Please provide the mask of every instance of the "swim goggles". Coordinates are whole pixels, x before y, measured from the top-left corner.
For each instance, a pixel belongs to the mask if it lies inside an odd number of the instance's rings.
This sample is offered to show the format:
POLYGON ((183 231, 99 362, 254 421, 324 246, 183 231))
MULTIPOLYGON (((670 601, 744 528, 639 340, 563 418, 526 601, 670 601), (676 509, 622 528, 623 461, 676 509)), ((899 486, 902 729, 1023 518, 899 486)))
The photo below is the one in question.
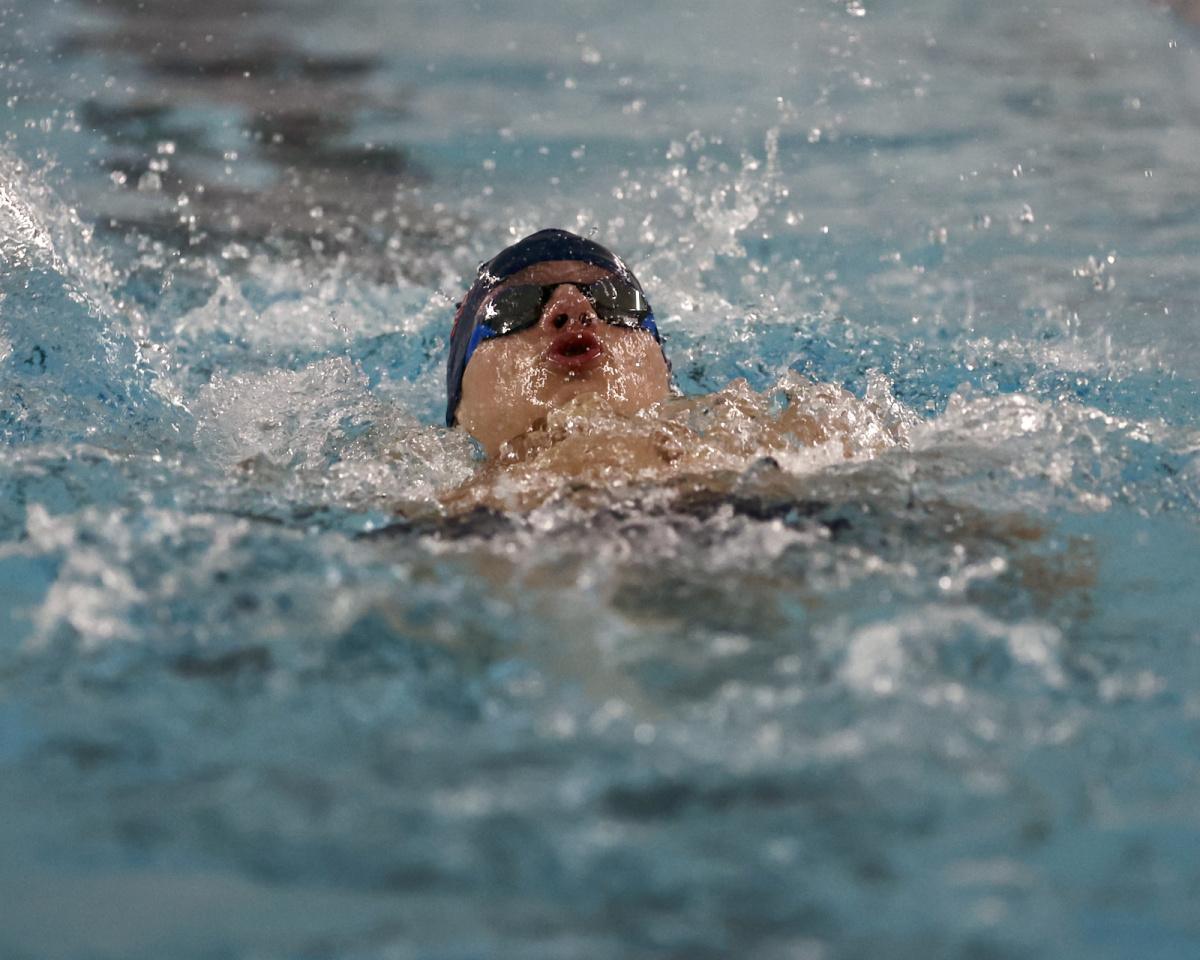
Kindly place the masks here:
POLYGON ((482 307, 481 328, 486 326, 491 336, 504 336, 532 327, 538 323, 547 303, 555 290, 565 283, 577 288, 592 305, 599 319, 609 324, 632 329, 637 329, 653 323, 651 308, 642 291, 629 283, 614 277, 586 283, 573 283, 569 281, 544 285, 516 285, 503 288, 482 307))
MULTIPOLYGON (((503 288, 503 281, 534 263, 549 261, 576 261, 597 266, 610 273, 604 280, 576 285, 593 304, 598 317, 611 324, 650 331, 661 347, 662 342, 651 311, 637 279, 620 258, 599 243, 559 228, 539 230, 515 243, 480 265, 474 280, 457 310, 451 331, 446 370, 447 403, 446 424, 454 427, 462 390, 462 380, 467 363, 481 341, 532 327, 538 321, 553 287, 522 285, 503 288)), ((670 360, 663 354, 670 370, 670 360)))

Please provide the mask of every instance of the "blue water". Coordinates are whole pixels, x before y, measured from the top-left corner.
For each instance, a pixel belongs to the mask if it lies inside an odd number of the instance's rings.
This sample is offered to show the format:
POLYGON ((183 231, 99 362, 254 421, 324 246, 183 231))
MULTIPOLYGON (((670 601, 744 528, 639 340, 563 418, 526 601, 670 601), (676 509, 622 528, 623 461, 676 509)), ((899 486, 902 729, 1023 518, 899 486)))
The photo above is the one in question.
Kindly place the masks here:
POLYGON ((805 958, 1188 958, 1200 955, 1200 207, 1200 28, 1141 0, 666 3, 462 3, 0 0, 0 949, 2 958, 805 958), (439 428, 445 341, 452 307, 478 262, 515 237, 549 224, 595 233, 633 264, 652 298, 684 392, 717 390, 738 376, 768 390, 790 371, 842 387, 915 421, 905 445, 840 463, 818 455, 721 479, 710 497, 634 488, 595 513, 561 501, 483 529, 437 523, 436 496, 477 469, 470 443, 439 428))

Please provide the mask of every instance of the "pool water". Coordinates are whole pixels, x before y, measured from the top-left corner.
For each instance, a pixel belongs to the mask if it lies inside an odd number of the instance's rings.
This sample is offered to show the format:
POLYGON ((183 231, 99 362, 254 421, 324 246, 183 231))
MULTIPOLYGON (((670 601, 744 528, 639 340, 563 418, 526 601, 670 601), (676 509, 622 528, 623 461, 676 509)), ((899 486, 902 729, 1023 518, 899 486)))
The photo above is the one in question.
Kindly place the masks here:
POLYGON ((1187 958, 1200 955, 1200 236, 1200 32, 1175 13, 1140 0, 670 3, 467 3, 0 0, 0 905, 3 958, 840 958, 1187 958), (600 506, 555 498, 529 512, 470 524, 438 521, 437 497, 479 468, 471 442, 440 427, 449 317, 478 262, 525 233, 551 224, 593 235, 621 252, 648 289, 683 393, 696 396, 742 379, 768 393, 804 377, 861 397, 859 430, 890 428, 897 443, 857 445, 849 459, 807 449, 722 476, 709 488, 618 486, 600 506))

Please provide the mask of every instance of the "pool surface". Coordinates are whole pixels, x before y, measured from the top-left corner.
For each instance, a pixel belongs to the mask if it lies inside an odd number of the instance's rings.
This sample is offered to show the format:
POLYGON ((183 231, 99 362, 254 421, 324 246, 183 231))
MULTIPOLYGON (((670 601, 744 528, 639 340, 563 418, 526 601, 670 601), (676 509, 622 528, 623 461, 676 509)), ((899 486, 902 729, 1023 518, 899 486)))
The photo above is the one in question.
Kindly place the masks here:
POLYGON ((1143 0, 664 3, 237 0, 118 2, 0 0, 0 956, 7 960, 625 958, 1186 960, 1200 954, 1200 26, 1143 0), (557 498, 531 512, 456 524, 436 519, 436 497, 478 469, 473 445, 441 427, 448 322, 478 262, 527 232, 552 224, 595 236, 624 255, 648 290, 682 391, 697 396, 741 378, 769 393, 801 376, 853 392, 860 434, 893 429, 898 443, 805 451, 722 477, 720 492, 619 485, 597 510, 557 498))

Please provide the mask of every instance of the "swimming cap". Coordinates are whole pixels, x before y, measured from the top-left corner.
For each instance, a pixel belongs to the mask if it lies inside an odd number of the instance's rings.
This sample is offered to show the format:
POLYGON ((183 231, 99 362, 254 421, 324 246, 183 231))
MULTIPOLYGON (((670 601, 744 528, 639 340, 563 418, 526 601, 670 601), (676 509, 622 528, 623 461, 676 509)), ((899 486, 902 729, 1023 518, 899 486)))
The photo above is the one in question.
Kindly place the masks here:
MULTIPOLYGON (((561 229, 544 229, 528 236, 503 250, 490 260, 480 265, 475 280, 458 308, 452 329, 447 367, 447 396, 446 425, 455 426, 457 408, 461 399, 463 374, 471 356, 479 342, 496 334, 482 320, 479 307, 494 288, 509 277, 534 264, 547 261, 577 261, 597 266, 617 274, 641 291, 641 287, 636 278, 620 258, 600 244, 561 229)), ((662 344, 651 314, 642 325, 662 344)))

